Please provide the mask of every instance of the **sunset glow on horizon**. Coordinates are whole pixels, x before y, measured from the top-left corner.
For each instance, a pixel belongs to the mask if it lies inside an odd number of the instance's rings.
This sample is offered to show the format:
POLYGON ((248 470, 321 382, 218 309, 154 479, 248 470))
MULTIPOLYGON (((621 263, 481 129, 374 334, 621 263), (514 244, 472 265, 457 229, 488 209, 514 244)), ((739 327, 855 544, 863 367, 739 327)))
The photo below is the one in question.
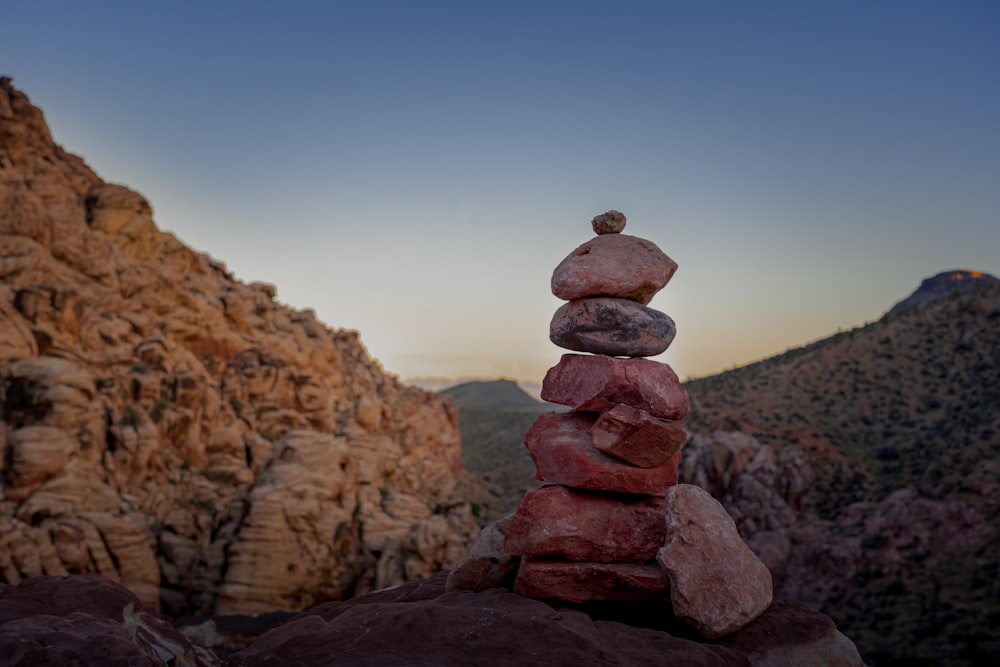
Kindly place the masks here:
POLYGON ((44 111, 56 141, 85 160, 103 179, 127 185, 149 197, 159 227, 226 263, 239 279, 274 283, 280 301, 315 311, 331 327, 357 329, 372 355, 400 377, 508 377, 537 383, 564 351, 548 342, 548 322, 561 303, 548 291, 552 269, 591 235, 590 219, 612 208, 626 213, 625 233, 649 239, 680 264, 677 274, 650 305, 677 321, 677 339, 662 357, 682 378, 710 375, 876 320, 928 276, 960 267, 1000 275, 1000 85, 1000 5, 991 2, 695 3, 680 2, 342 3, 65 3, 5 3, 1 11, 0 71, 44 111))

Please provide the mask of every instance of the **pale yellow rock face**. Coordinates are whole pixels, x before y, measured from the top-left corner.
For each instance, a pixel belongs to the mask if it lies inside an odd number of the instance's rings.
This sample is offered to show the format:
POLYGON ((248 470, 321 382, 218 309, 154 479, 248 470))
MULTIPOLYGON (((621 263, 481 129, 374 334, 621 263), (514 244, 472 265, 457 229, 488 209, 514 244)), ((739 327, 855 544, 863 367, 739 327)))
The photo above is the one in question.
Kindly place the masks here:
POLYGON ((31 575, 100 572, 129 586, 147 603, 170 613, 245 613, 298 608, 449 568, 463 555, 465 543, 478 529, 467 506, 451 498, 461 463, 456 410, 437 396, 400 383, 368 355, 356 332, 329 328, 309 310, 296 311, 277 302, 274 285, 238 282, 221 262, 193 251, 156 227, 150 202, 127 187, 105 183, 79 159, 53 143, 41 112, 5 79, 0 84, 0 583, 14 583, 31 575))

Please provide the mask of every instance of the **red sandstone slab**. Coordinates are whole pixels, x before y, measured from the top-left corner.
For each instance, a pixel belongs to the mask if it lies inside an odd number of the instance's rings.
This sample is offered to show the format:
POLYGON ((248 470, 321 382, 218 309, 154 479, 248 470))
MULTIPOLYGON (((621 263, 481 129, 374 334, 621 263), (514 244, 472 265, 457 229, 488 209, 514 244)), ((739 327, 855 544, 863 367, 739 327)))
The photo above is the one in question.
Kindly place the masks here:
POLYGON ((557 365, 549 369, 543 381, 541 396, 544 400, 572 407, 576 410, 602 412, 621 403, 647 412, 656 417, 673 420, 683 419, 691 412, 687 392, 669 365, 642 358, 624 359, 601 355, 564 354, 557 365))
POLYGON ((598 600, 650 601, 670 601, 669 580, 664 570, 655 564, 573 562, 525 557, 521 561, 514 585, 514 592, 526 597, 538 599, 555 599, 576 603, 598 600))
POLYGON ((591 239, 574 250, 554 270, 551 281, 551 288, 554 295, 561 299, 570 300, 593 296, 610 296, 630 299, 645 305, 664 287, 677 270, 677 264, 651 241, 624 234, 604 234, 591 239))
POLYGON ((525 444, 536 466, 536 479, 575 488, 653 496, 662 496, 669 487, 677 483, 680 451, 662 465, 650 468, 641 468, 626 464, 597 450, 592 443, 590 431, 597 418, 595 414, 574 411, 566 413, 547 413, 538 417, 526 436, 525 444))
POLYGON ((526 493, 505 534, 504 551, 514 555, 546 556, 575 561, 614 562, 650 562, 654 560, 665 539, 663 497, 641 496, 615 496, 592 492, 581 492, 559 485, 546 485, 526 493))
POLYGON ((644 411, 620 403, 602 414, 591 430, 592 442, 598 450, 638 467, 654 467, 663 464, 681 448, 686 441, 686 432, 679 424, 657 418, 644 411))

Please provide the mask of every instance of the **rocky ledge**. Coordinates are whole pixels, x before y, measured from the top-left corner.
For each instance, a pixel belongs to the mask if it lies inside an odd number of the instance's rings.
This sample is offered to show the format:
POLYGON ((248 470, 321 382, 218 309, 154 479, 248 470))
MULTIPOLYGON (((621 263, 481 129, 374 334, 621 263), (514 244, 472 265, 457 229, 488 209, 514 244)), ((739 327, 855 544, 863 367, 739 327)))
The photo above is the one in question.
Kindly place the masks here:
POLYGON ((656 665, 673 664, 714 666, 863 665, 853 644, 837 630, 831 619, 795 601, 777 602, 750 624, 719 642, 702 641, 660 606, 612 603, 575 605, 534 600, 498 587, 479 592, 445 592, 446 572, 346 601, 323 603, 274 626, 238 653, 201 645, 213 641, 203 627, 183 633, 160 619, 123 586, 98 575, 35 577, 14 585, 0 585, 0 666, 35 664, 132 664, 249 667, 256 665, 398 665, 656 665))

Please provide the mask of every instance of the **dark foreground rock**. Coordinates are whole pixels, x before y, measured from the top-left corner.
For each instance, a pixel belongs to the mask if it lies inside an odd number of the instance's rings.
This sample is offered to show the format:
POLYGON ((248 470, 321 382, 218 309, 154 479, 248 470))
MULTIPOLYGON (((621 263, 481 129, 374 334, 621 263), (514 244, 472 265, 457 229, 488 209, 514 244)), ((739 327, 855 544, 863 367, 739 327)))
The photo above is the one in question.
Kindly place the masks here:
POLYGON ((0 586, 0 665, 152 665, 250 667, 257 665, 446 666, 488 665, 603 666, 630 665, 671 665, 776 667, 782 665, 859 667, 862 663, 853 644, 839 632, 829 618, 795 602, 779 602, 743 629, 715 643, 701 643, 660 604, 637 603, 584 606, 551 604, 496 588, 477 593, 445 591, 446 572, 429 578, 345 601, 321 604, 269 630, 244 649, 223 659, 190 641, 139 604, 138 598, 119 584, 98 575, 32 578, 16 586, 0 586))
POLYGON ((829 618, 798 603, 778 603, 750 625, 719 643, 700 643, 661 605, 628 603, 589 607, 553 604, 523 597, 497 587, 479 593, 445 592, 446 573, 428 579, 346 601, 319 605, 264 635, 248 648, 226 659, 226 667, 282 664, 311 665, 343 664, 348 665, 534 665, 555 666, 672 665, 776 667, 780 665, 859 666, 863 664, 853 644, 839 632, 829 618))
POLYGON ((173 627, 143 606, 136 595, 116 582, 97 574, 33 577, 15 585, 0 585, 0 666, 55 665, 170 665, 196 667, 218 664, 218 659, 207 649, 192 644, 173 627))

